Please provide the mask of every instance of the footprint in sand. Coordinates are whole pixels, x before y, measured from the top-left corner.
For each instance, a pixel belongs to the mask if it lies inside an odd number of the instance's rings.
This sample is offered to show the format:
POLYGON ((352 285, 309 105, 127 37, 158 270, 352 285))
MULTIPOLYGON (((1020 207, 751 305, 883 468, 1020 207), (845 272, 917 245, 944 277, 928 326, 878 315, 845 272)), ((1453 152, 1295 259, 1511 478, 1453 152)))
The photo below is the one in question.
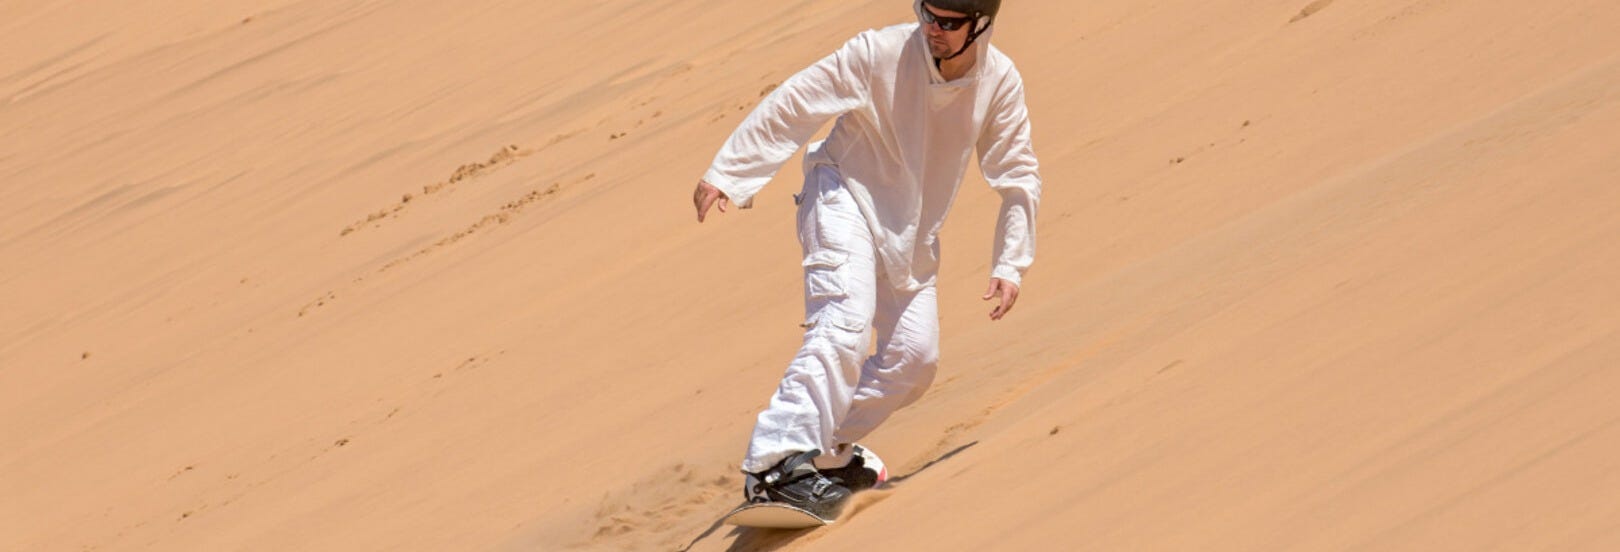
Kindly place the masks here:
MULTIPOLYGON (((554 183, 544 189, 535 189, 524 195, 505 204, 497 210, 462 230, 441 239, 409 255, 393 260, 379 268, 376 273, 382 273, 415 259, 456 243, 493 225, 503 225, 508 223, 532 204, 558 194, 565 187, 560 183, 554 183)), ((574 182, 575 185, 595 179, 595 173, 590 173, 574 182)))
POLYGON ((334 301, 337 297, 336 292, 329 292, 308 303, 300 309, 298 316, 303 317, 313 310, 323 307, 329 302, 334 301))
POLYGON ((1311 16, 1319 12, 1329 6, 1334 0, 1315 0, 1306 6, 1288 22, 1292 23, 1299 21, 1311 16))
MULTIPOLYGON (((450 189, 461 182, 478 177, 515 162, 520 159, 535 154, 538 150, 523 149, 514 144, 506 146, 498 150, 485 161, 460 165, 446 180, 423 186, 420 195, 405 192, 393 206, 370 213, 366 217, 351 224, 339 232, 341 237, 366 228, 379 226, 383 220, 398 217, 414 201, 421 197, 427 197, 450 189)), ((559 136, 553 143, 567 138, 559 136)))

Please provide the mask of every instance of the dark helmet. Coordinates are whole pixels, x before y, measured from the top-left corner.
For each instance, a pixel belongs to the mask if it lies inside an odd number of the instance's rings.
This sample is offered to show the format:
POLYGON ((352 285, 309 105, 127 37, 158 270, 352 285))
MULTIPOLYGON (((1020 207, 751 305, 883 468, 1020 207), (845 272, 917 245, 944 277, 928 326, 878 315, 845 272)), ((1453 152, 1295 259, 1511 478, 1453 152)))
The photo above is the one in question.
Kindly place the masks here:
POLYGON ((985 17, 993 20, 999 10, 1000 0, 924 0, 924 2, 936 8, 963 13, 975 18, 985 17))
POLYGON ((972 18, 974 22, 969 32, 968 38, 961 50, 944 59, 950 59, 959 56, 972 46, 978 37, 989 29, 993 23, 1000 6, 1000 0, 916 0, 914 7, 921 19, 924 4, 940 9, 962 13, 972 18))

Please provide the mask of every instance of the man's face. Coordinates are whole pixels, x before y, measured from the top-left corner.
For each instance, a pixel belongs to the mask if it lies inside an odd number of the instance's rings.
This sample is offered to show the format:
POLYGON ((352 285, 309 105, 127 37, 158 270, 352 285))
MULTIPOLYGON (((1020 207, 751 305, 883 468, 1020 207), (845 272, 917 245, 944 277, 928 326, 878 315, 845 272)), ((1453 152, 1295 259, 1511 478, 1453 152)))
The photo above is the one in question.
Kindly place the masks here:
POLYGON ((922 5, 922 22, 932 55, 936 58, 946 58, 960 51, 966 42, 971 22, 964 22, 968 15, 963 13, 936 8, 925 2, 922 5), (945 26, 960 25, 954 30, 944 30, 945 26))

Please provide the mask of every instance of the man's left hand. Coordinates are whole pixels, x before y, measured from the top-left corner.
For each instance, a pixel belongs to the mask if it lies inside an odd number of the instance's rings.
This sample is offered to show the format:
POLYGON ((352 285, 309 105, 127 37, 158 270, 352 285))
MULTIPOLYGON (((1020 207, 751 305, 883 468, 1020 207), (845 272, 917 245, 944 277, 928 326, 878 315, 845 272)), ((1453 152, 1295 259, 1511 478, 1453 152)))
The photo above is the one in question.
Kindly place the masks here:
POLYGON ((1011 310, 1017 299, 1019 292, 1019 286, 1000 278, 992 278, 986 293, 981 299, 988 300, 999 296, 1000 300, 996 308, 992 310, 989 316, 993 320, 999 320, 1011 310))

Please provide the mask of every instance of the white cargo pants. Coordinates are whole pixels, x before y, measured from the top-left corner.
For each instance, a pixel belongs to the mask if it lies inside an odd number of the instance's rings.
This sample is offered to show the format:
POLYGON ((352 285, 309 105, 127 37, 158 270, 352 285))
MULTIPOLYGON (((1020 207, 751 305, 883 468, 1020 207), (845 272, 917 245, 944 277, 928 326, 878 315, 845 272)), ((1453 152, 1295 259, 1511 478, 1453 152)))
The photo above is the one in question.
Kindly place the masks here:
POLYGON ((824 452, 816 463, 824 467, 840 466, 848 461, 849 444, 867 435, 896 410, 918 399, 935 378, 939 350, 937 296, 932 284, 918 291, 895 290, 879 272, 873 235, 834 165, 817 165, 810 170, 798 201, 797 228, 804 255, 806 326, 803 342, 766 409, 759 414, 742 470, 762 472, 795 452, 818 449, 824 452), (875 354, 868 356, 874 329, 878 340, 875 354))

